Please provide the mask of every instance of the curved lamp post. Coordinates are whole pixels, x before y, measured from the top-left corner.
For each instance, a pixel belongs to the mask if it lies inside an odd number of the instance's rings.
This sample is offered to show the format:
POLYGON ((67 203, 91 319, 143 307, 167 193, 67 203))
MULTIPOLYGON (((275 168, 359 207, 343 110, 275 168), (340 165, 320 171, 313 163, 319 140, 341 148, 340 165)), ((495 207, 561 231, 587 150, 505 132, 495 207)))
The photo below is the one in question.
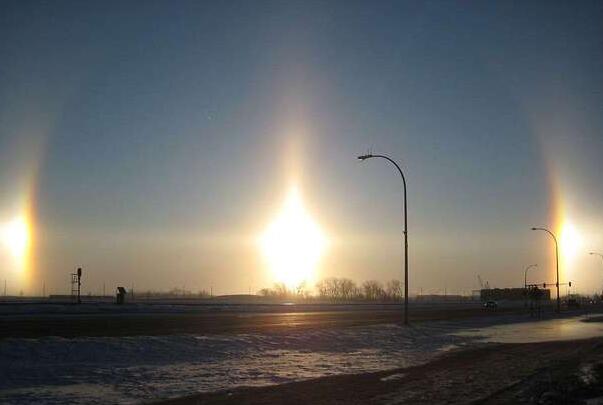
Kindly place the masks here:
POLYGON ((403 188, 404 208, 403 212, 404 220, 404 247, 405 245, 404 254, 404 324, 408 326, 408 241, 407 218, 407 199, 406 182, 405 177, 399 165, 392 159, 384 155, 378 155, 369 154, 358 156, 358 159, 363 161, 372 158, 380 158, 385 159, 394 165, 397 169, 401 176, 403 184, 403 188))
POLYGON ((589 252, 590 256, 591 255, 599 256, 603 261, 603 254, 596 252, 589 252))
POLYGON ((595 255, 601 257, 603 260, 603 254, 595 252, 589 252, 590 255, 595 255))
POLYGON ((527 287, 527 274, 528 270, 534 267, 535 267, 539 266, 536 264, 532 264, 528 266, 527 266, 524 271, 524 292, 525 296, 524 303, 524 307, 527 307, 528 294, 527 287))
POLYGON ((528 266, 527 266, 524 271, 524 289, 527 289, 527 273, 529 269, 536 267, 538 267, 538 265, 536 264, 532 264, 528 266))
POLYGON ((533 227, 532 230, 540 230, 548 233, 553 239, 555 243, 556 253, 556 279, 557 301, 557 313, 560 313, 560 306, 559 283, 559 255, 558 242, 556 236, 549 230, 545 228, 539 228, 533 227))

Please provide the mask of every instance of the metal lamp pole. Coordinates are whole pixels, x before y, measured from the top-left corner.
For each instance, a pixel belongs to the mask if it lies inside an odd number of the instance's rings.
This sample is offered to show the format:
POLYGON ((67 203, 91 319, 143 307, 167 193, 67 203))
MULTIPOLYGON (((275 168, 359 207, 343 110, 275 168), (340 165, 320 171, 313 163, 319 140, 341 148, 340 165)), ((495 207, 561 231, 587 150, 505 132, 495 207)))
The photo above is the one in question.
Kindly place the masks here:
POLYGON ((589 252, 590 255, 594 255, 599 256, 603 261, 603 254, 596 252, 589 252))
POLYGON ((595 252, 591 252, 588 254, 593 255, 594 255, 598 256, 603 259, 603 254, 595 252))
POLYGON ((548 233, 553 239, 555 243, 556 253, 556 279, 557 301, 557 313, 560 313, 560 306, 559 283, 559 255, 558 242, 556 236, 549 230, 545 228, 539 228, 533 227, 532 230, 540 230, 548 233))
POLYGON ((534 267, 536 267, 539 265, 535 264, 530 264, 532 265, 527 266, 524 271, 524 289, 527 289, 527 274, 528 270, 534 267))
POLYGON ((532 265, 527 266, 524 271, 524 290, 525 298, 524 307, 527 307, 528 292, 527 289, 527 273, 530 268, 537 267, 537 264, 530 264, 532 265))
POLYGON ((358 156, 358 159, 363 161, 372 158, 380 158, 385 159, 394 165, 397 169, 401 176, 403 184, 403 189, 404 207, 403 211, 404 219, 404 257, 404 324, 408 326, 408 240, 407 217, 407 190, 405 176, 399 165, 392 159, 384 155, 376 155, 369 154, 358 156))

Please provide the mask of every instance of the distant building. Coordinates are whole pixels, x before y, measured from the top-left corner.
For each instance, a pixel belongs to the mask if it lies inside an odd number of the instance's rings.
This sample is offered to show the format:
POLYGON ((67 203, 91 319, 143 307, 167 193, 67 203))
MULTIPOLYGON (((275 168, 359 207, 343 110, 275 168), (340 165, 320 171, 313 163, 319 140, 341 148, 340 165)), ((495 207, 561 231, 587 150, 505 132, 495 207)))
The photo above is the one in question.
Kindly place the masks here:
MULTIPOLYGON (((523 288, 494 288, 490 289, 480 289, 480 297, 482 301, 514 300, 526 300, 526 290, 523 288)), ((542 293, 541 300, 550 300, 550 290, 546 289, 539 289, 542 293)))

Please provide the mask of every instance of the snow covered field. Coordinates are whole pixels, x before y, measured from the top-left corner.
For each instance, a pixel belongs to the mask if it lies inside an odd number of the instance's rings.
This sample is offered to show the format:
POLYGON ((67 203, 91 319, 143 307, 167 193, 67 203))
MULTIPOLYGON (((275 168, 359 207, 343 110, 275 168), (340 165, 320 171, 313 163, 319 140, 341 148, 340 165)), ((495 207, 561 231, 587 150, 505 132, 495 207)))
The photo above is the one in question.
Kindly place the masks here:
MULTIPOLYGON (((258 334, 191 336, 96 337, 69 339, 50 337, 34 339, 0 339, 0 402, 9 404, 36 403, 137 403, 207 391, 212 391, 240 386, 266 385, 336 374, 384 370, 426 362, 445 351, 496 340, 496 336, 514 336, 514 328, 520 328, 523 334, 541 330, 549 337, 561 332, 561 338, 572 338, 582 323, 576 318, 547 321, 538 323, 510 324, 527 318, 510 316, 493 319, 486 317, 468 320, 427 322, 406 328, 394 325, 385 325, 258 334)), ((591 336, 603 336, 601 323, 593 323, 589 328, 591 336)), ((582 333, 577 337, 589 337, 582 333)))

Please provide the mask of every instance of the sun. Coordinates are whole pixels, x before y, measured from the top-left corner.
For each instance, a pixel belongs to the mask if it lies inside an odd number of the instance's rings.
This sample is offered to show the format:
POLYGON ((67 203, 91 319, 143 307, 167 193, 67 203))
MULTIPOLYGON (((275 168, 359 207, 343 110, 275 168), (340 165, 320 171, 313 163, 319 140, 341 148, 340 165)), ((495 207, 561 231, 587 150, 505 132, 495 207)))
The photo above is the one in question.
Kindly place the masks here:
POLYGON ((575 258, 580 249, 582 243, 582 239, 579 233, 575 227, 571 222, 565 222, 561 230, 560 241, 560 249, 563 257, 565 261, 570 261, 575 258))
POLYGON ((309 282, 313 280, 317 265, 326 247, 327 241, 326 237, 318 225, 305 210, 299 193, 296 188, 292 188, 288 195, 281 211, 274 220, 266 229, 261 236, 259 242, 262 253, 273 273, 275 280, 283 283, 290 288, 295 288, 304 282, 309 282))
POLYGON ((565 221, 562 226, 560 233, 559 244, 562 273, 562 278, 571 279, 574 274, 575 263, 578 255, 582 247, 583 239, 576 227, 570 221, 565 221))
POLYGON ((5 224, 1 229, 1 234, 2 242, 14 258, 18 260, 23 260, 26 255, 29 244, 30 237, 28 224, 24 217, 20 216, 13 219, 5 224))

